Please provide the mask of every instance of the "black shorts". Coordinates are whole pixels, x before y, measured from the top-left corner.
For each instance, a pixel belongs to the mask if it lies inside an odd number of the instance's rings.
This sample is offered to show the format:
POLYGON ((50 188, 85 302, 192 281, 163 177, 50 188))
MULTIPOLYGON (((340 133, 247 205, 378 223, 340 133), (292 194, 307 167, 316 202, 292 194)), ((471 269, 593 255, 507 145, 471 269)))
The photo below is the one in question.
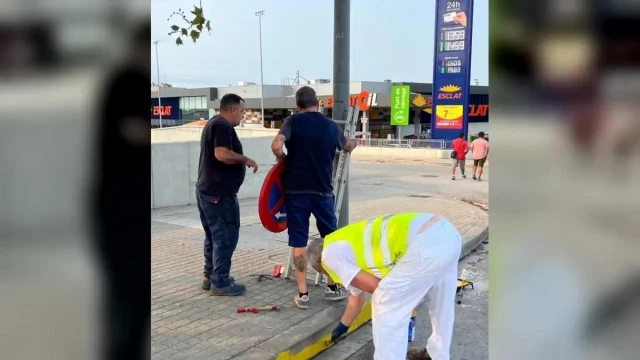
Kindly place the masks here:
POLYGON ((337 222, 334 205, 334 196, 329 197, 318 194, 285 194, 285 207, 287 215, 287 226, 289 238, 289 246, 295 248, 306 248, 309 237, 309 222, 311 214, 315 217, 317 227, 320 237, 324 238, 327 235, 337 230, 337 222))
POLYGON ((486 158, 482 158, 484 159, 474 159, 474 166, 476 166, 482 168, 483 168, 484 164, 485 164, 486 158))

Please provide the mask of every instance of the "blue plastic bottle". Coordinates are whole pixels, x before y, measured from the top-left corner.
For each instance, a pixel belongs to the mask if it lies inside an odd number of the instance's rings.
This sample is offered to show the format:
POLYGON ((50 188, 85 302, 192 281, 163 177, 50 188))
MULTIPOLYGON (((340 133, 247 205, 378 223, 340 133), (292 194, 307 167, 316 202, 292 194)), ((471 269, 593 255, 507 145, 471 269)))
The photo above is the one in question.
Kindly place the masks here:
POLYGON ((417 311, 413 309, 409 325, 408 342, 410 342, 414 341, 415 337, 415 330, 417 311))

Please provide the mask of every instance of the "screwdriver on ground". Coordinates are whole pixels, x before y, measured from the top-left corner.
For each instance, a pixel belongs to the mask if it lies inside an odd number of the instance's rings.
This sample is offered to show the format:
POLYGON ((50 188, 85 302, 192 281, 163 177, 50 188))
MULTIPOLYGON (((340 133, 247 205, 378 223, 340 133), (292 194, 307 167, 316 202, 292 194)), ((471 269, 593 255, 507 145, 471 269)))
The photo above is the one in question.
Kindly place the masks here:
POLYGON ((237 308, 237 313, 242 313, 246 312, 257 313, 261 311, 278 311, 279 309, 277 306, 273 305, 269 306, 260 307, 248 308, 237 308))

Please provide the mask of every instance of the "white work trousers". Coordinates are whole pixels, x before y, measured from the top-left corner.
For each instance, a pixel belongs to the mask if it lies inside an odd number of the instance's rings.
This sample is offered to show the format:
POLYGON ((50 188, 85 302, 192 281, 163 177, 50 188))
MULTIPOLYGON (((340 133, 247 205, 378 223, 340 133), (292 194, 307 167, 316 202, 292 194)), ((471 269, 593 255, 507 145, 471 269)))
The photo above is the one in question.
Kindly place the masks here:
POLYGON ((374 360, 405 360, 408 347, 408 328, 411 314, 426 295, 432 327, 432 333, 427 342, 427 350, 433 360, 449 360, 450 347, 453 333, 456 289, 457 285, 457 266, 461 253, 461 236, 455 227, 444 218, 425 231, 409 239, 409 246, 407 251, 382 281, 374 292, 372 299, 372 330, 375 349, 374 360))

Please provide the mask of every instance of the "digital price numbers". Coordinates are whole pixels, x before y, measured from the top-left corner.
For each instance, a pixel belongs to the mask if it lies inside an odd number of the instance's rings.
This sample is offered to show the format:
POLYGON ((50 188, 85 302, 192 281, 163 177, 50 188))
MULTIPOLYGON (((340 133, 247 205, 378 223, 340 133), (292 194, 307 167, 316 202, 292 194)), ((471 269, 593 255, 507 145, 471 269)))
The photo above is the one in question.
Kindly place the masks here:
POLYGON ((444 40, 446 41, 465 40, 465 30, 463 29, 461 30, 445 30, 444 33, 444 40))
POLYGON ((441 51, 465 51, 465 30, 463 29, 461 30, 447 30, 443 31, 442 39, 444 40, 441 44, 441 51))
POLYGON ((458 59, 455 59, 451 60, 446 60, 442 62, 441 73, 455 74, 460 73, 461 73, 462 61, 463 60, 458 59))

